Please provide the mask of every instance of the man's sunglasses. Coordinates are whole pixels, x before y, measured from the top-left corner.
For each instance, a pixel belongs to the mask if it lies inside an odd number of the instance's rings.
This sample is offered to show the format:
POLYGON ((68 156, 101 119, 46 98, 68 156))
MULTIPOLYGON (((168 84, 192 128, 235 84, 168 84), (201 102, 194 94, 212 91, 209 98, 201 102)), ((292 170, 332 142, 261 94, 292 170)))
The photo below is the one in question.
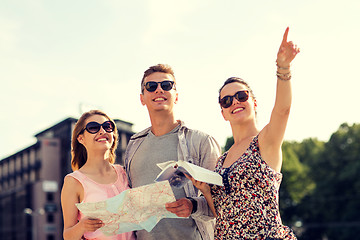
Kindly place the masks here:
POLYGON ((233 98, 237 99, 240 102, 244 102, 248 100, 249 96, 249 91, 247 90, 237 91, 233 96, 228 96, 228 95, 220 99, 219 100, 220 106, 224 108, 227 108, 231 106, 233 102, 233 98))
POLYGON ((104 123, 100 124, 96 122, 92 121, 94 122, 89 122, 86 126, 81 132, 82 133, 85 131, 83 130, 87 130, 89 133, 94 134, 100 131, 101 126, 106 132, 110 133, 114 131, 115 127, 113 122, 109 121, 105 121, 104 123))
POLYGON ((144 86, 145 86, 145 89, 149 92, 153 92, 157 89, 158 85, 159 83, 161 87, 164 91, 169 91, 173 88, 174 84, 174 81, 164 81, 160 82, 150 81, 148 82, 146 82, 144 86))

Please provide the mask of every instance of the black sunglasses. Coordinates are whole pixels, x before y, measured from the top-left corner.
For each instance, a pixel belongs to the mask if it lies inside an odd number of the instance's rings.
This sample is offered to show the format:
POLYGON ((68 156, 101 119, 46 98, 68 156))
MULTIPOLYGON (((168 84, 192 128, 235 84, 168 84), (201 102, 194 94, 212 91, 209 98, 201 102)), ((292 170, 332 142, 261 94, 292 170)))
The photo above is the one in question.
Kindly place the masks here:
POLYGON ((102 127, 106 132, 110 133, 114 131, 115 127, 113 122, 109 121, 105 121, 104 123, 100 124, 96 122, 92 121, 94 122, 89 122, 86 126, 81 132, 82 134, 86 129, 89 133, 93 134, 97 133, 100 129, 102 127))
POLYGON ((221 107, 226 108, 230 107, 231 106, 233 102, 233 98, 235 97, 239 102, 244 102, 248 100, 249 96, 249 91, 247 90, 237 91, 233 96, 228 96, 228 95, 220 99, 219 98, 219 103, 221 107))
POLYGON ((166 81, 159 82, 151 81, 147 82, 144 84, 145 88, 148 92, 154 92, 157 88, 159 83, 161 87, 164 91, 169 91, 173 88, 174 84, 174 81, 168 81, 168 80, 166 81))

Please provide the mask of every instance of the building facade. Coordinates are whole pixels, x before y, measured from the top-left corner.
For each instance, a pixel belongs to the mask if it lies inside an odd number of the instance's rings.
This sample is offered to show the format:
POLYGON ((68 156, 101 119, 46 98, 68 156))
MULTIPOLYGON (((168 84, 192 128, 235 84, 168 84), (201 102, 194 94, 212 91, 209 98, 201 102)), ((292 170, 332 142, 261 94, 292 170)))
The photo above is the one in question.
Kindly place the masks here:
MULTIPOLYGON (((60 199, 60 194, 65 175, 72 172, 71 165, 71 141, 72 131, 77 120, 74 118, 67 118, 59 123, 35 135, 37 142, 33 145, 26 148, 0 161, 0 240, 62 240, 62 236, 63 224, 60 199)), ((117 156, 116 163, 123 165, 123 160, 125 150, 130 137, 134 134, 131 123, 115 119, 119 134, 119 144, 116 152, 117 156)))

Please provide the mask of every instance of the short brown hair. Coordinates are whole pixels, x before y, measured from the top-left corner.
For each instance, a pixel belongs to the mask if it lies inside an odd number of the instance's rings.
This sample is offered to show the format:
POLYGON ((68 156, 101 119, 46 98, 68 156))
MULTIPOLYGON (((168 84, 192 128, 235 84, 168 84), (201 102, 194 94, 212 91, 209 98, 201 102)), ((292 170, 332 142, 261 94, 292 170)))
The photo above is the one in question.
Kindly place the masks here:
POLYGON ((168 74, 170 74, 174 79, 175 80, 174 72, 170 65, 164 64, 156 64, 158 65, 151 66, 145 71, 141 82, 141 92, 143 95, 144 91, 144 82, 145 78, 151 74, 156 72, 160 72, 168 74))
POLYGON ((108 160, 111 164, 115 163, 116 158, 115 151, 117 147, 118 143, 118 133, 116 125, 114 121, 103 112, 99 110, 92 110, 82 114, 82 115, 76 123, 72 134, 72 146, 71 153, 72 157, 71 164, 73 171, 80 169, 86 162, 87 160, 87 152, 85 147, 78 141, 78 137, 83 131, 85 127, 85 123, 88 118, 94 115, 100 115, 105 117, 110 121, 114 123, 114 140, 112 145, 110 149, 110 155, 108 160))

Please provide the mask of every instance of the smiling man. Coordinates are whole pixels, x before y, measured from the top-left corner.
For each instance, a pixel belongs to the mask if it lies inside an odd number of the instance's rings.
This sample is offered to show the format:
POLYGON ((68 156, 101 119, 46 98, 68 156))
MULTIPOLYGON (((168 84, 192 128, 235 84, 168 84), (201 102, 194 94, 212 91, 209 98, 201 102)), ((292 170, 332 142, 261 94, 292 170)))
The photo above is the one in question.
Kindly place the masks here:
MULTIPOLYGON (((151 123, 150 127, 132 136, 129 142, 125 155, 125 166, 129 181, 131 187, 137 187, 153 183, 156 177, 162 170, 155 164, 174 160, 183 160, 200 166, 208 169, 213 170, 218 157, 220 153, 220 147, 214 138, 200 131, 187 128, 182 121, 175 119, 174 112, 174 108, 178 100, 178 95, 174 73, 170 66, 162 64, 158 64, 147 69, 144 73, 141 83, 141 90, 140 99, 142 104, 147 107, 151 123)), ((214 218, 204 197, 199 197, 198 191, 190 181, 182 188, 172 188, 177 201, 170 203, 166 206, 168 211, 175 213, 178 217, 187 217, 182 219, 162 219, 154 228, 151 232, 141 231, 137 231, 137 239, 155 240, 168 239, 187 239, 206 240, 213 239, 214 229, 214 218)))

